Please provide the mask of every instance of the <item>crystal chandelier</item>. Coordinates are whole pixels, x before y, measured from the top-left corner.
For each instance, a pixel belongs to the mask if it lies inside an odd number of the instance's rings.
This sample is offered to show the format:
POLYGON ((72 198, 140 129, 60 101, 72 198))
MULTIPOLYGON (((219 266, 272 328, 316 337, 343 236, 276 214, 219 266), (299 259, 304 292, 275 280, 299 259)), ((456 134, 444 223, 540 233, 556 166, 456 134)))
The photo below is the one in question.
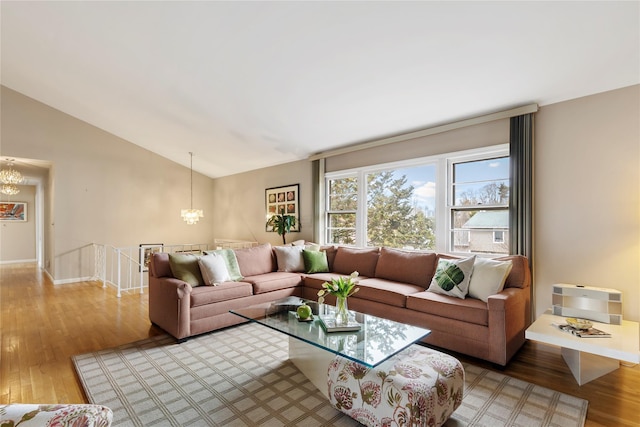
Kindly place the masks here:
POLYGON ((0 170, 0 181, 5 184, 14 184, 12 185, 20 184, 25 180, 21 173, 13 169, 13 164, 14 160, 10 159, 8 162, 8 169, 0 170))
POLYGON ((191 195, 190 197, 191 201, 190 205, 190 209, 181 209, 181 215, 184 221, 189 225, 196 224, 203 215, 203 210, 199 209, 193 209, 193 153, 189 152, 191 159, 191 165, 190 169, 191 175, 190 174, 191 195))
POLYGON ((8 159, 8 169, 0 170, 0 181, 3 185, 0 187, 0 193, 8 195, 14 195, 19 193, 20 191, 16 185, 17 184, 21 184, 24 180, 24 178, 20 172, 13 169, 13 159, 8 159))
POLYGON ((3 184, 0 188, 0 193, 7 195, 14 195, 19 193, 20 191, 17 186, 16 186, 12 184, 3 184))

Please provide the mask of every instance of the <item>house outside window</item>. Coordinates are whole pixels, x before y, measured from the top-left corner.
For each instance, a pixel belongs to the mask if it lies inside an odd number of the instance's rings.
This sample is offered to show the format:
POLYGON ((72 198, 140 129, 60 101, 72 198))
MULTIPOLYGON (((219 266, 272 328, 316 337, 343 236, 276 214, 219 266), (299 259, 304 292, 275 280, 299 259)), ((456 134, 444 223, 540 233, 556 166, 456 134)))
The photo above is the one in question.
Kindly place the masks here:
POLYGON ((468 231, 469 241, 465 251, 458 248, 459 252, 467 252, 483 254, 508 254, 508 249, 505 238, 508 236, 508 211, 502 210, 495 210, 491 211, 482 211, 474 212, 470 219, 461 227, 468 231))
POLYGON ((509 169, 508 146, 502 145, 487 148, 348 170, 325 173, 325 243, 370 247, 382 246, 418 250, 433 250, 438 252, 508 254, 508 225, 509 169), (479 228, 474 226, 485 214, 472 221, 473 216, 485 211, 492 212, 500 217, 500 222, 489 228, 479 228), (493 241, 500 238, 502 231, 502 242, 493 241))
POLYGON ((508 153, 503 153, 484 153, 450 158, 448 171, 449 191, 448 209, 451 227, 450 240, 446 251, 457 253, 509 254, 508 240, 509 216, 509 160, 508 153))

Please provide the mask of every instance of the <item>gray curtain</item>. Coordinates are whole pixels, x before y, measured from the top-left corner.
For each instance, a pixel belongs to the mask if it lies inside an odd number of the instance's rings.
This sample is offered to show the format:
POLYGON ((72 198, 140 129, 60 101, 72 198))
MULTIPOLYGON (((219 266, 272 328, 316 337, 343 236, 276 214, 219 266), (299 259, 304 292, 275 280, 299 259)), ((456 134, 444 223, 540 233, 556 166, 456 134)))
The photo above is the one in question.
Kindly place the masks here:
POLYGON ((531 113, 510 118, 510 179, 511 183, 510 200, 510 246, 511 254, 525 255, 532 266, 533 246, 532 242, 533 232, 533 147, 533 114, 531 113))

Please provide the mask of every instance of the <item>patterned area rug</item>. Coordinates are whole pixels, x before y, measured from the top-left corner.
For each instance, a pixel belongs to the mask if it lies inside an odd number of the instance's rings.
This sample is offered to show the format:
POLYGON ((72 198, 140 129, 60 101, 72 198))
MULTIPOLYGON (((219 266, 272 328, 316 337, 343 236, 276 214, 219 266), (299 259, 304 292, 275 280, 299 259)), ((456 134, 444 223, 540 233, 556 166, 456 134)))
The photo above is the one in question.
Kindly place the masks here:
MULTIPOLYGON (((317 389, 306 379, 288 359, 288 340, 285 335, 255 324, 245 324, 191 339, 179 345, 170 336, 160 336, 106 350, 72 357, 76 369, 90 402, 109 406, 114 412, 113 426, 354 426, 361 425, 333 408, 317 389)), ((468 426, 584 426, 587 409, 587 401, 467 364, 465 364, 466 379, 463 403, 445 425, 449 427, 468 426)))

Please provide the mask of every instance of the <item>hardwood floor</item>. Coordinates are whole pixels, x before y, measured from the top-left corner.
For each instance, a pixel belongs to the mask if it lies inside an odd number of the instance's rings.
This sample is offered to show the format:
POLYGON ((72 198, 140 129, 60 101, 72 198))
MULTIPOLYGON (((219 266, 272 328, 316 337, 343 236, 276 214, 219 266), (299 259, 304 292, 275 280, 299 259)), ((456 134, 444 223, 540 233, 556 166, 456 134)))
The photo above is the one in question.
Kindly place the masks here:
MULTIPOLYGON (((26 402, 43 403, 82 403, 87 401, 76 375, 70 356, 112 347, 163 333, 148 322, 148 294, 130 293, 117 298, 114 288, 104 288, 96 281, 54 286, 47 277, 32 265, 0 265, 0 403, 26 402)), ((511 363, 499 372, 539 385, 589 400, 586 427, 611 426, 640 426, 640 366, 624 367, 582 386, 578 386, 561 357, 559 348, 531 342, 527 342, 511 363)), ((456 354, 459 359, 494 370, 493 365, 456 354)))

